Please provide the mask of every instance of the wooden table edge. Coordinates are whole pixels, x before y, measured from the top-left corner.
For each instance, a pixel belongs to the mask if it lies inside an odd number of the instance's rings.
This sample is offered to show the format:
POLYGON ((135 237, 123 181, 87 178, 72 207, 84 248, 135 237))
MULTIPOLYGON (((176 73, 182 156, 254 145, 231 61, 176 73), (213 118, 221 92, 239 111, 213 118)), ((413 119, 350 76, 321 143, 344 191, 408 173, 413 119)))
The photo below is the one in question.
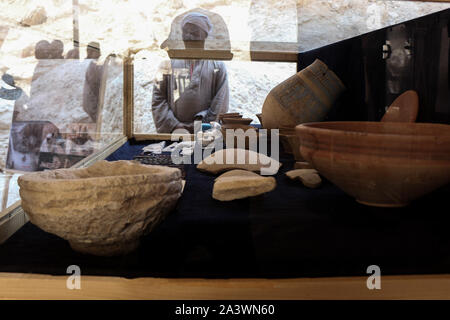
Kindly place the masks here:
POLYGON ((214 300, 218 299, 229 300, 309 300, 313 299, 340 300, 355 299, 359 300, 384 299, 450 299, 450 274, 432 275, 381 276, 381 289, 369 290, 366 285, 367 277, 306 278, 266 279, 257 278, 235 279, 165 278, 154 278, 150 277, 129 279, 119 277, 85 276, 81 275, 80 281, 81 289, 67 289, 67 282, 70 276, 57 276, 22 273, 0 273, 0 299, 37 299, 42 300, 88 299, 141 300, 214 300))

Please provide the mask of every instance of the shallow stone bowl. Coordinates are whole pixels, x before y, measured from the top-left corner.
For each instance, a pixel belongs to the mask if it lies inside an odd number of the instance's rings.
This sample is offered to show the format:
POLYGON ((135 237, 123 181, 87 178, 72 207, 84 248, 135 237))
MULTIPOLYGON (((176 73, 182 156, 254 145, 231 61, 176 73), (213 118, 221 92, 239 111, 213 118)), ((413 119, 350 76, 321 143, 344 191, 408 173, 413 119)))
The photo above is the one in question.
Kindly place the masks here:
POLYGON ((23 208, 32 223, 45 231, 59 236, 69 241, 72 248, 77 251, 94 255, 109 256, 125 254, 135 250, 139 244, 139 238, 153 229, 174 207, 183 190, 180 169, 160 166, 143 165, 132 161, 100 161, 87 168, 73 169, 63 169, 25 174, 18 179, 23 208))
POLYGON ((298 125, 296 130, 300 140, 300 151, 303 157, 323 176, 335 184, 359 202, 367 205, 385 207, 399 207, 407 205, 413 200, 422 196, 450 182, 450 125, 440 124, 416 123, 364 122, 318 122, 298 125))

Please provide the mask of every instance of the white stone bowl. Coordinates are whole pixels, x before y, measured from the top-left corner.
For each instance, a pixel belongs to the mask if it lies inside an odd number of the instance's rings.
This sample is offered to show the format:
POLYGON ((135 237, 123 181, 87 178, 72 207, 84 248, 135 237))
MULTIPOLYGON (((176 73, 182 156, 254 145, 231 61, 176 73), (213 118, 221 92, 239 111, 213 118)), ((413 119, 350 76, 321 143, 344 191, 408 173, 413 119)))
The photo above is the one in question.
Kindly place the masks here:
POLYGON ((129 253, 138 247, 140 237, 149 232, 173 209, 182 191, 181 173, 179 169, 159 166, 142 165, 133 161, 99 161, 88 168, 74 169, 61 169, 27 174, 18 178, 23 208, 32 223, 47 232, 55 234, 69 241, 72 248, 79 252, 103 256, 119 255, 129 253))

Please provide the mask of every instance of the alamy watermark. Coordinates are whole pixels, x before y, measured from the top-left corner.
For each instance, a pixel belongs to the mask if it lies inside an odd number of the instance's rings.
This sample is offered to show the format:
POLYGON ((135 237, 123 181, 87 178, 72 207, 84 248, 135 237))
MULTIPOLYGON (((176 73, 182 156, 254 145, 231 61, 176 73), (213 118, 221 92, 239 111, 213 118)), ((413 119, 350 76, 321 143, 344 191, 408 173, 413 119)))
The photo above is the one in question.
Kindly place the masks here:
POLYGON ((66 271, 67 274, 71 274, 68 278, 66 282, 66 285, 67 289, 72 290, 76 289, 79 290, 81 289, 81 270, 79 266, 75 265, 69 265, 66 271))
POLYGON ((366 271, 367 274, 371 274, 368 278, 366 282, 367 287, 370 291, 375 289, 380 290, 381 288, 381 270, 379 266, 377 265, 369 265, 366 271))

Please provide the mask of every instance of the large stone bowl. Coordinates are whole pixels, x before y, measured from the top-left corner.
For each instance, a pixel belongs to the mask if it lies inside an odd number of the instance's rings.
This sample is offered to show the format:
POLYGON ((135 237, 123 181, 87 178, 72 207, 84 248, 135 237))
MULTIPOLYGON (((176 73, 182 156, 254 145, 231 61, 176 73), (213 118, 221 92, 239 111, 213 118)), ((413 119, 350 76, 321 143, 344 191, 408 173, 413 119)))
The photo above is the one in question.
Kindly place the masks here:
POLYGON ((88 168, 74 169, 63 169, 27 174, 20 177, 18 181, 23 208, 31 222, 45 231, 55 234, 69 241, 72 248, 77 251, 94 255, 107 256, 126 254, 136 249, 139 244, 139 238, 153 229, 174 207, 183 190, 180 169, 160 166, 150 166, 131 161, 118 161, 114 162, 100 161, 88 168))
POLYGON ((359 202, 367 205, 383 207, 400 207, 406 205, 415 199, 449 183, 450 179, 450 126, 442 124, 409 123, 369 122, 323 122, 302 124, 295 128, 301 140, 300 151, 303 157, 317 169, 319 173, 335 184, 359 202))

